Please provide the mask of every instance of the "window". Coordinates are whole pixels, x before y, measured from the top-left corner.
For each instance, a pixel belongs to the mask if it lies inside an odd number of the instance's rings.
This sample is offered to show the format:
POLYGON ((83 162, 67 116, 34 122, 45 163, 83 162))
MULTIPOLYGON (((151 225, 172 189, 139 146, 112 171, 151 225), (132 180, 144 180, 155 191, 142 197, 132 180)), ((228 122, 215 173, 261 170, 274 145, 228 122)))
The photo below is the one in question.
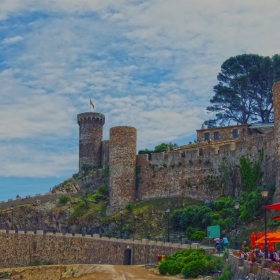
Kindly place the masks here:
POLYGON ((214 139, 219 139, 220 138, 220 134, 218 130, 217 132, 214 132, 214 139))
POLYGON ((208 132, 206 133, 204 133, 204 138, 205 140, 209 140, 210 138, 210 133, 208 132))
POLYGON ((233 137, 238 137, 239 134, 238 129, 233 129, 233 133, 232 131, 233 135, 233 137))

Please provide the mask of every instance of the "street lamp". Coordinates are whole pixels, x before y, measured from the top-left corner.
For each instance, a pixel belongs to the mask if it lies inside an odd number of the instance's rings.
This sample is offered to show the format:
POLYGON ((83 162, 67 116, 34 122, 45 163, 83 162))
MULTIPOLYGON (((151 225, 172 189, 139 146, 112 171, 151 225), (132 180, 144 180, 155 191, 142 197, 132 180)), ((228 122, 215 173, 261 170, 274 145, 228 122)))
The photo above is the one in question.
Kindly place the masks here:
POLYGON ((169 231, 169 217, 170 209, 168 206, 166 210, 167 216, 167 242, 170 242, 170 239, 169 234, 170 236, 169 231))
POLYGON ((13 215, 14 207, 12 204, 11 209, 11 228, 13 231, 13 215))
POLYGON ((238 212, 240 204, 237 200, 234 206, 236 211, 236 215, 235 228, 236 232, 235 233, 235 249, 238 250, 238 245, 237 230, 238 214, 238 212))
POLYGON ((123 220, 123 209, 120 209, 121 220, 120 229, 120 238, 122 238, 122 234, 123 220))
MULTIPOLYGON (((267 233, 267 221, 266 208, 264 208, 264 214, 265 230, 265 258, 268 259, 268 250, 267 233)), ((264 186, 261 191, 262 195, 262 196, 264 199, 264 206, 266 206, 266 200, 268 196, 268 190, 266 186, 264 186)))

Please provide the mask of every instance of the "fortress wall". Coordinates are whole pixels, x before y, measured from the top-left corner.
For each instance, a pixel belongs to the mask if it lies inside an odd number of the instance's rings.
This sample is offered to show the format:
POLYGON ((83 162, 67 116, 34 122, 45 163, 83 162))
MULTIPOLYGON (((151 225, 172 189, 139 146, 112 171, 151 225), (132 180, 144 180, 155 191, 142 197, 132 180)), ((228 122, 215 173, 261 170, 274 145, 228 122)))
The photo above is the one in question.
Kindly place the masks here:
POLYGON ((106 141, 102 141, 102 147, 101 160, 101 164, 102 166, 106 166, 109 165, 109 149, 110 141, 108 140, 104 140, 106 141))
MULTIPOLYGON (((195 148, 173 151, 165 153, 152 154, 150 161, 148 155, 137 155, 137 175, 136 179, 137 191, 137 198, 147 200, 152 198, 175 197, 188 197, 202 200, 206 202, 214 201, 219 198, 222 193, 218 186, 211 186, 205 181, 208 176, 219 176, 220 173, 219 168, 222 162, 226 159, 233 173, 232 176, 236 176, 236 164, 238 164, 241 156, 251 154, 254 159, 258 160, 260 150, 264 148, 264 160, 262 165, 264 172, 264 181, 267 183, 273 183, 275 179, 275 168, 274 149, 275 145, 273 132, 269 134, 255 135, 249 138, 245 141, 227 141, 214 144, 201 145, 195 148)), ((240 188, 240 178, 237 178, 231 194, 235 194, 235 188, 240 188)))
POLYGON ((132 264, 137 264, 156 263, 156 255, 168 255, 184 248, 190 248, 187 244, 175 244, 151 241, 150 244, 147 239, 137 240, 133 241, 113 238, 111 239, 104 237, 100 239, 99 235, 81 237, 81 235, 71 236, 68 233, 65 237, 60 234, 52 235, 39 233, 35 234, 31 232, 27 234, 21 233, 6 233, 1 229, 0 236, 0 267, 7 267, 26 266, 34 260, 45 261, 51 260, 53 264, 59 264, 63 263, 68 264, 96 264, 100 263, 105 264, 123 264, 124 254, 124 250, 129 246, 132 250, 132 264))
POLYGON ((78 193, 55 193, 57 194, 52 194, 40 195, 32 197, 22 198, 14 200, 8 200, 10 201, 0 203, 0 210, 3 210, 8 208, 12 206, 17 206, 25 204, 34 204, 43 203, 55 200, 58 200, 61 196, 66 195, 71 198, 75 198, 81 195, 78 193))

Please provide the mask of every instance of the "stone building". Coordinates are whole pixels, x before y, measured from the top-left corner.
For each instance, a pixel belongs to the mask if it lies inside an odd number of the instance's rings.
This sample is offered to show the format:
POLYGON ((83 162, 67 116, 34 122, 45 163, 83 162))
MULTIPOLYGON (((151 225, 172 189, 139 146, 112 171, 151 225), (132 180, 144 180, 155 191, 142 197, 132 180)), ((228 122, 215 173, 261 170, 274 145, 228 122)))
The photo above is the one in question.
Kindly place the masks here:
POLYGON ((133 127, 119 126, 110 129, 110 140, 103 141, 102 137, 105 115, 97 113, 83 113, 78 115, 78 123, 80 128, 79 157, 80 171, 83 163, 90 163, 94 166, 109 166, 109 190, 110 206, 114 208, 123 207, 129 202, 137 200, 148 200, 154 198, 179 197, 188 197, 208 202, 214 201, 224 194, 237 195, 240 190, 240 179, 237 175, 236 167, 242 155, 249 156, 254 160, 258 160, 261 152, 264 154, 262 165, 264 172, 263 182, 270 184, 276 182, 276 191, 274 200, 277 200, 280 194, 280 89, 280 81, 273 86, 275 123, 237 125, 212 128, 203 128, 197 131, 197 144, 181 146, 172 151, 160 153, 136 155, 137 130, 133 127), (221 183, 221 166, 226 164, 230 170, 231 177, 229 181, 234 184, 226 186, 221 183))

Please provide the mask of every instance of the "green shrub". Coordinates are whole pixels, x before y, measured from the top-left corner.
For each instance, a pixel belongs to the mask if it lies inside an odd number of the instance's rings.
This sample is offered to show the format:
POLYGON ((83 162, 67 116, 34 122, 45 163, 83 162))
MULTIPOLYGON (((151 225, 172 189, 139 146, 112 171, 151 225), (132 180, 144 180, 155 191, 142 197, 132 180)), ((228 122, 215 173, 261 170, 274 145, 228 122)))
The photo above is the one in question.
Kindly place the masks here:
POLYGON ((198 240, 200 241, 205 238, 205 233, 202 231, 196 231, 190 238, 190 240, 198 240))
POLYGON ((125 207, 126 210, 131 213, 132 212, 134 207, 132 203, 128 203, 125 207))
POLYGON ((54 263, 50 260, 43 260, 42 263, 42 265, 50 265, 54 263))
POLYGON ((223 269, 222 274, 216 279, 221 280, 226 280, 231 279, 231 272, 230 267, 229 265, 225 265, 223 269))
POLYGON ((103 184, 100 186, 99 187, 97 191, 99 193, 103 195, 104 196, 108 196, 109 194, 109 189, 107 185, 108 184, 103 184))
POLYGON ((159 272, 164 275, 167 273, 169 273, 171 275, 175 275, 179 273, 180 273, 181 269, 181 264, 175 261, 169 260, 163 260, 159 265, 159 272))
POLYGON ((192 261, 188 263, 183 267, 182 272, 182 273, 186 279, 187 278, 196 277, 203 274, 205 270, 205 262, 202 260, 195 260, 197 261, 192 261))
POLYGON ((59 203, 64 204, 66 204, 70 199, 68 196, 64 195, 62 195, 59 199, 59 203))
POLYGON ((32 261, 27 265, 30 266, 39 266, 40 264, 39 260, 36 259, 32 261))
POLYGON ((200 231, 202 229, 200 228, 189 226, 186 231, 186 234, 189 239, 190 239, 190 238, 196 231, 200 231))

